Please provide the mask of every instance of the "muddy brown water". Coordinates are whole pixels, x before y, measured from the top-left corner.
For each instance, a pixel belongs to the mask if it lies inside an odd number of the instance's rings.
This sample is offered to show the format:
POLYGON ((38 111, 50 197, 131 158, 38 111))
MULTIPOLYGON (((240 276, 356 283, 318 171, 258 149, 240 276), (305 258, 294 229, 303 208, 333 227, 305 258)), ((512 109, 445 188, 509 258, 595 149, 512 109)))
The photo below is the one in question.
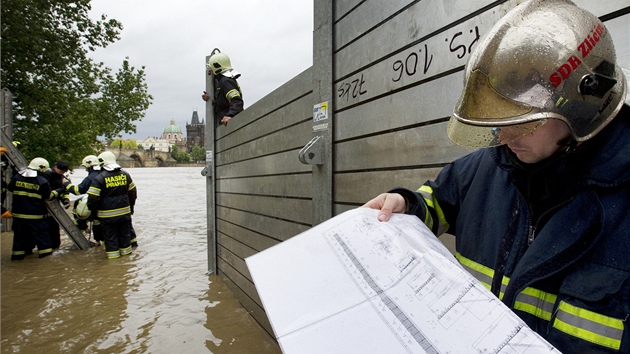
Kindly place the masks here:
MULTIPOLYGON (((52 256, 42 259, 32 255, 21 261, 10 261, 12 232, 2 232, 0 253, 1 279, 0 345, 2 353, 275 353, 282 353, 277 345, 238 302, 219 277, 207 274, 205 178, 198 167, 175 167, 171 168, 127 168, 138 188, 138 196, 133 223, 138 236, 139 247, 129 256, 107 261, 103 246, 81 251, 74 249, 71 240, 62 232, 62 245, 52 256)), ((80 183, 87 173, 77 168, 71 176, 73 183, 80 183)))

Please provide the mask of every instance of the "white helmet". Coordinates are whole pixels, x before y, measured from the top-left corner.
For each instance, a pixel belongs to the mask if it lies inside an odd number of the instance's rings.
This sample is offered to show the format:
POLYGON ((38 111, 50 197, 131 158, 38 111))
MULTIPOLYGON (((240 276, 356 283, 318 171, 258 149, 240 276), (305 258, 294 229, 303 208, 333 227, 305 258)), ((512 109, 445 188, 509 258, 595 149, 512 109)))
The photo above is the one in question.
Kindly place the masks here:
POLYGON ((103 166, 104 165, 112 164, 116 164, 116 157, 114 153, 110 151, 105 151, 98 155, 98 157, 99 165, 103 166))
POLYGON ((80 199, 75 208, 75 213, 79 219, 87 219, 91 214, 91 212, 87 204, 88 197, 84 197, 80 199))
POLYGON ((624 102, 627 86, 622 70, 616 63, 615 51, 611 35, 601 21, 594 15, 578 7, 569 0, 531 0, 518 6, 497 22, 472 55, 466 67, 463 93, 449 122, 448 135, 455 143, 475 147, 485 147, 505 144, 532 132, 548 119, 560 119, 569 126, 573 139, 579 142, 592 138, 616 116, 624 102))
POLYGON ((228 56, 222 53, 218 52, 210 56, 208 61, 207 66, 212 71, 214 75, 221 74, 227 71, 232 70, 231 62, 228 56))
POLYGON ((43 158, 39 157, 35 157, 37 158, 32 159, 29 164, 28 167, 29 169, 41 172, 44 172, 50 168, 50 166, 47 160, 43 158))
POLYGON ((82 161, 81 165, 87 168, 94 166, 99 166, 99 161, 97 156, 93 155, 89 155, 85 157, 84 157, 82 161))

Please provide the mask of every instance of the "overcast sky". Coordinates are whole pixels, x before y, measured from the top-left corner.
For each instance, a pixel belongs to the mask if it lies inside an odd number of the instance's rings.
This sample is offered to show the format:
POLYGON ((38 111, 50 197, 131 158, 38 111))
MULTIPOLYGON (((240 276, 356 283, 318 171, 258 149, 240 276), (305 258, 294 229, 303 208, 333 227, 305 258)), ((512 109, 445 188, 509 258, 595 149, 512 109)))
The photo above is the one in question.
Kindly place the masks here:
POLYGON ((312 62, 313 0, 233 0, 229 1, 199 0, 168 1, 164 0, 92 0, 92 19, 104 14, 121 22, 124 28, 121 33, 121 39, 113 44, 92 54, 93 59, 103 62, 116 73, 127 56, 131 65, 137 69, 145 66, 148 91, 154 98, 143 120, 137 123, 137 134, 123 134, 123 138, 143 139, 160 135, 173 118, 185 133, 185 125, 190 122, 193 111, 198 111, 199 117, 205 121, 205 102, 200 99, 205 86, 205 59, 216 47, 230 57, 233 67, 242 75, 239 81, 243 94, 246 108, 311 66, 312 62))

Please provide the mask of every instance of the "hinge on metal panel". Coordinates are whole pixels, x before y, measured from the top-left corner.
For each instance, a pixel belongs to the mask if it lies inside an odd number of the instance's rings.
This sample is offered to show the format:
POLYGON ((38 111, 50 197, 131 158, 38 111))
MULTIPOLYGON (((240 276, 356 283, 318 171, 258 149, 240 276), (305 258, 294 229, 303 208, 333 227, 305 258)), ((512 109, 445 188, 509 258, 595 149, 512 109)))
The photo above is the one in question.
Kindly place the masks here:
POLYGON ((203 176, 212 177, 212 168, 211 166, 207 166, 201 171, 201 175, 203 176))
POLYGON ((319 165, 323 164, 324 156, 324 141, 322 136, 316 136, 309 141, 300 151, 298 155, 300 162, 304 164, 319 165))

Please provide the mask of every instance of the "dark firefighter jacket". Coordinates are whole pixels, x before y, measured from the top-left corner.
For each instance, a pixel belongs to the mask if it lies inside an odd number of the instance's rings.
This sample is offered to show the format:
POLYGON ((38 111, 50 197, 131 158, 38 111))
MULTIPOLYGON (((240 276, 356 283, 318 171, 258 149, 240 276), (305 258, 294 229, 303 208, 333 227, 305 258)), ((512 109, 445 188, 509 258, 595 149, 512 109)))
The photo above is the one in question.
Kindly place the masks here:
POLYGON ((409 213, 416 215, 437 234, 447 232, 456 236, 456 256, 463 266, 492 291, 533 329, 564 353, 630 353, 630 256, 630 107, 624 106, 616 118, 596 136, 580 145, 573 151, 531 166, 518 166, 511 162, 509 150, 504 146, 479 150, 446 166, 435 180, 427 182, 415 193, 402 189, 392 190, 403 195, 408 203, 409 213))
POLYGON ((88 170, 88 174, 79 185, 75 185, 68 183, 65 187, 67 191, 73 194, 77 195, 86 194, 90 186, 92 181, 102 170, 95 170, 92 166, 88 170))
POLYGON ((88 195, 88 206, 91 211, 97 210, 100 222, 115 222, 122 219, 126 220, 130 220, 130 215, 133 214, 133 210, 137 196, 137 191, 134 183, 130 175, 119 167, 111 171, 104 170, 94 178, 87 193, 88 195))
POLYGON ((227 77, 219 74, 220 75, 216 75, 214 99, 214 105, 215 121, 217 126, 220 125, 221 119, 225 116, 233 117, 245 109, 241 90, 236 78, 227 77))
POLYGON ((57 191, 52 190, 46 178, 40 174, 34 177, 26 177, 16 173, 12 178, 7 188, 13 195, 11 211, 14 218, 31 219, 43 219, 48 213, 45 201, 55 199, 58 195, 57 191))
POLYGON ((64 176, 57 173, 51 168, 51 169, 46 170, 43 174, 43 176, 47 179, 49 183, 51 188, 54 190, 62 191, 57 198, 62 199, 67 199, 69 196, 67 192, 63 192, 61 188, 63 187, 63 185, 62 180, 64 176))

